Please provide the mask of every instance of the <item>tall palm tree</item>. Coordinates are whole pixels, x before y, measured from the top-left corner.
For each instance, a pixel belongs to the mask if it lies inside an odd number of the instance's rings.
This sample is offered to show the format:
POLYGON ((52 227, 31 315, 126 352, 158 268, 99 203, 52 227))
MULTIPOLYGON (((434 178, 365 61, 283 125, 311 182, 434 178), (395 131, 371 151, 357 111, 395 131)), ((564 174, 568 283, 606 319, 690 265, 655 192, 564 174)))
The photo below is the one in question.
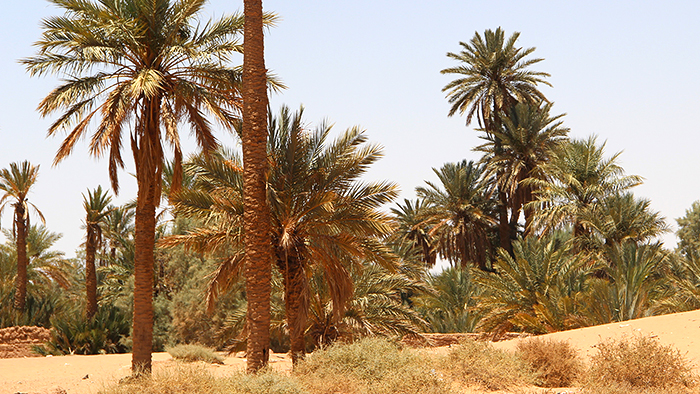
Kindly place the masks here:
MULTIPOLYGON (((448 116, 467 113, 466 122, 468 126, 475 114, 480 125, 489 135, 501 129, 500 115, 507 112, 519 102, 533 103, 546 100, 545 96, 538 88, 538 84, 550 85, 544 78, 549 77, 548 73, 532 71, 528 68, 544 59, 527 57, 535 51, 534 47, 525 49, 515 46, 520 33, 516 32, 506 40, 503 31, 500 27, 494 31, 487 29, 482 37, 477 31, 469 43, 461 42, 462 50, 458 53, 447 53, 448 57, 459 62, 459 66, 443 69, 441 74, 454 74, 457 78, 446 85, 442 90, 447 93, 448 101, 452 104, 448 116)), ((501 246, 510 252, 510 227, 507 210, 509 205, 504 190, 499 190, 499 200, 501 204, 499 212, 499 233, 501 246)), ((495 150, 500 154, 501 144, 499 138, 495 138, 495 150)))
POLYGON ((33 208, 42 221, 46 220, 36 206, 28 201, 28 195, 38 176, 39 166, 34 166, 26 160, 20 163, 10 163, 9 169, 0 170, 0 191, 4 193, 0 198, 0 215, 7 205, 13 205, 13 234, 16 240, 17 262, 17 274, 15 284, 15 292, 14 305, 17 310, 24 311, 25 307, 27 287, 27 268, 28 264, 27 249, 27 238, 30 225, 29 207, 33 208))
MULTIPOLYGON (((312 132, 303 129, 302 111, 293 114, 286 108, 282 108, 280 116, 269 120, 269 150, 270 170, 267 180, 267 194, 272 218, 271 239, 274 253, 273 260, 284 281, 286 319, 290 334, 292 358, 296 364, 304 355, 304 335, 309 305, 309 277, 313 266, 319 267, 326 279, 336 315, 341 317, 354 289, 349 268, 363 260, 393 267, 395 256, 379 238, 388 235, 394 229, 392 217, 380 211, 380 207, 397 196, 397 186, 389 182, 366 183, 359 180, 368 167, 382 156, 380 146, 367 144, 367 138, 359 128, 349 129, 332 142, 327 142, 331 127, 324 123, 312 132)), ((228 288, 239 271, 248 251, 242 239, 245 208, 242 199, 245 189, 241 174, 240 161, 235 155, 222 152, 220 156, 195 158, 190 168, 195 175, 195 190, 184 190, 173 197, 176 214, 199 217, 207 225, 185 235, 172 237, 166 244, 182 243, 203 251, 222 250, 232 256, 223 262, 213 278, 211 291, 214 296, 228 288)))
MULTIPOLYGON (((542 172, 542 166, 549 161, 553 151, 566 140, 569 129, 564 127, 561 118, 565 115, 550 116, 552 103, 518 103, 507 115, 501 114, 502 129, 487 133, 483 138, 488 142, 474 149, 484 153, 487 174, 494 177, 499 188, 507 194, 509 200, 511 239, 516 237, 515 233, 522 208, 534 199, 532 183, 523 182, 529 178, 546 179, 546 174, 542 172)), ((531 209, 524 209, 526 235, 534 213, 531 209)))
POLYGON ((83 195, 83 205, 86 212, 85 224, 86 228, 85 256, 86 294, 87 301, 86 310, 86 315, 89 320, 97 311, 97 280, 95 260, 97 251, 102 245, 103 233, 103 226, 107 217, 110 213, 109 206, 111 202, 111 197, 104 191, 100 185, 93 191, 88 190, 88 196, 83 195))
POLYGON ((178 131, 180 122, 188 125, 204 153, 218 146, 207 114, 211 115, 226 127, 232 127, 239 109, 240 69, 228 67, 232 55, 242 50, 239 40, 243 26, 243 17, 239 15, 226 16, 208 23, 200 23, 198 17, 205 2, 198 0, 50 0, 57 8, 65 10, 65 15, 44 19, 42 38, 36 43, 38 54, 22 61, 33 76, 54 73, 65 77, 64 82, 50 93, 38 106, 43 117, 58 111, 61 115, 49 128, 48 135, 52 136, 63 130, 69 131, 54 160, 56 164, 67 157, 92 125, 96 125, 89 144, 90 153, 97 157, 108 154, 110 179, 114 191, 118 192, 118 170, 123 167, 122 146, 126 137, 133 153, 137 179, 135 279, 132 370, 133 374, 150 373, 153 324, 152 302, 155 230, 155 211, 160 199, 165 144, 174 152, 176 185, 181 171, 182 152, 178 131))
POLYGON ((572 140, 555 151, 551 161, 543 167, 544 172, 550 175, 548 180, 530 179, 536 189, 536 199, 528 205, 537 212, 533 225, 541 231, 549 231, 560 226, 573 226, 574 239, 576 242, 590 235, 592 230, 588 224, 582 220, 588 210, 592 212, 608 197, 625 191, 642 183, 642 177, 634 175, 625 175, 624 170, 617 162, 621 151, 606 159, 604 150, 605 144, 597 145, 595 135, 583 140, 572 140))
POLYGON ((492 228, 497 224, 495 217, 495 203, 488 192, 486 183, 483 177, 483 167, 467 160, 457 163, 447 163, 439 170, 433 169, 441 183, 436 184, 426 181, 428 187, 417 187, 416 192, 419 198, 424 199, 428 206, 424 209, 425 220, 431 224, 430 236, 435 237, 436 247, 440 256, 455 264, 459 264, 463 267, 473 264, 486 271, 487 262, 493 249, 490 238, 492 228))
POLYGON ((244 183, 244 216, 246 260, 245 269, 247 301, 248 300, 247 318, 249 333, 247 348, 247 372, 255 372, 267 365, 269 360, 270 294, 271 266, 273 251, 270 242, 271 225, 270 220, 270 210, 267 204, 265 175, 267 171, 267 112, 268 102, 264 53, 263 16, 262 0, 244 0, 244 13, 245 19, 243 73, 243 113, 241 138, 243 151, 244 183))

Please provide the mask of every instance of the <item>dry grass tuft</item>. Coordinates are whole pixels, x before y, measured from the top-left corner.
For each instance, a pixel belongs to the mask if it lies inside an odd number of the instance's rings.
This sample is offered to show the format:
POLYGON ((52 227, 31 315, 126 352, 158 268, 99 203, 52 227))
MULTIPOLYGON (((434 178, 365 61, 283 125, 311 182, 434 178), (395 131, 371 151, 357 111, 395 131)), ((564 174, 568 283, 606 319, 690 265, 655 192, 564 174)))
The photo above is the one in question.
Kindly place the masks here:
POLYGON ((237 373, 230 377, 224 378, 215 377, 201 365, 192 365, 180 364, 167 369, 154 372, 151 378, 145 378, 129 380, 125 383, 112 386, 100 392, 102 394, 131 394, 135 393, 144 394, 249 394, 309 394, 294 377, 282 375, 269 370, 253 375, 247 375, 243 372, 237 373))
POLYGON ((583 370, 583 364, 575 348, 565 341, 544 340, 539 338, 533 338, 520 342, 517 346, 517 355, 527 363, 531 368, 534 374, 536 385, 542 387, 570 387, 583 370))
POLYGON ((502 390, 519 386, 530 385, 534 383, 534 376, 527 364, 513 353, 496 349, 489 343, 467 339, 454 348, 443 362, 443 368, 462 384, 478 385, 490 390, 502 390))
POLYGON ((351 344, 338 344, 322 350, 318 350, 308 356, 294 373, 308 388, 313 394, 331 394, 335 393, 354 394, 379 394, 387 393, 420 394, 441 394, 450 392, 446 383, 431 367, 429 360, 421 359, 413 349, 402 350, 395 344, 381 338, 367 338, 351 344))
POLYGON ((201 361, 214 364, 223 364, 224 358, 218 354, 212 349, 199 345, 183 344, 172 347, 166 348, 166 350, 174 359, 187 362, 192 362, 201 361))
POLYGON ((632 338, 627 338, 617 341, 608 340, 600 343, 596 346, 598 351, 591 359, 591 366, 589 370, 585 385, 587 392, 596 393, 655 393, 659 392, 670 393, 680 393, 685 391, 696 382, 689 363, 674 347, 662 345, 657 339, 644 336, 639 336, 632 338))

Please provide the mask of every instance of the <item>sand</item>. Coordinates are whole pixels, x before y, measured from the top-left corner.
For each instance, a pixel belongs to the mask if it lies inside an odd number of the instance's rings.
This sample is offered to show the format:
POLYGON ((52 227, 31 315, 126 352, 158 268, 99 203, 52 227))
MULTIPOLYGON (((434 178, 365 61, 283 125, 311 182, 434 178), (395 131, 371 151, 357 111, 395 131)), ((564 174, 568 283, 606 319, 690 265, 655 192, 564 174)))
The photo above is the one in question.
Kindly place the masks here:
MULTIPOLYGON (((115 383, 121 378, 130 373, 131 354, 118 355, 72 356, 0 359, 0 393, 83 394, 92 394, 104 387, 115 383)), ((588 357, 595 352, 595 345, 606 338, 620 338, 625 336, 644 335, 656 337, 661 343, 673 346, 682 352, 694 365, 696 372, 700 373, 700 310, 646 318, 549 334, 541 337, 568 341, 579 350, 582 356, 588 357)), ((223 366, 210 366, 216 375, 224 375, 243 370, 245 366, 245 358, 227 357, 223 366)), ((291 360, 286 355, 272 354, 270 363, 276 370, 287 371, 291 370, 291 360)), ((175 363, 167 353, 153 353, 153 369, 166 368, 175 363)), ((497 348, 514 349, 520 339, 494 343, 497 348)))

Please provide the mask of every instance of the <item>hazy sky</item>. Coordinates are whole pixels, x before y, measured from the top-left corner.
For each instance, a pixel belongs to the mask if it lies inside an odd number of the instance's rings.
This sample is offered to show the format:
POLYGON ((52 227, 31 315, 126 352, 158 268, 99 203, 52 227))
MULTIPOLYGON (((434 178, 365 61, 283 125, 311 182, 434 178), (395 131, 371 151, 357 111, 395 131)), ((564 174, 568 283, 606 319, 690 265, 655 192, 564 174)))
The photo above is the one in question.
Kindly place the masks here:
MULTIPOLYGON (((552 86, 541 89, 554 104, 553 114, 568 113, 564 120, 575 139, 597 134, 610 155, 622 150, 621 163, 628 173, 644 176, 645 184, 634 189, 635 195, 649 199, 675 229, 675 222, 700 195, 700 123, 698 117, 700 78, 697 70, 700 59, 700 1, 379 1, 297 1, 267 0, 263 7, 280 15, 282 21, 266 35, 266 60, 268 68, 281 78, 289 89, 271 98, 273 112, 284 103, 295 109, 303 103, 307 121, 312 125, 325 118, 335 123, 336 132, 358 124, 365 128, 371 141, 385 146, 385 158, 372 168, 367 178, 395 180, 402 188, 402 198, 414 198, 414 188, 433 178, 432 168, 447 162, 480 157, 471 149, 480 143, 476 132, 459 117, 447 118, 449 106, 440 89, 452 79, 438 72, 456 64, 445 56, 448 51, 460 51, 459 41, 469 41, 476 32, 502 27, 508 36, 515 31, 521 32, 519 45, 538 48, 533 55, 546 59, 532 69, 550 73, 552 86)), ((17 60, 35 54, 32 45, 40 36, 40 19, 60 12, 43 0, 26 0, 7 3, 0 17, 0 169, 15 161, 29 160, 41 166, 39 180, 29 199, 43 211, 50 230, 65 234, 55 247, 72 257, 82 241, 82 193, 99 185, 108 186, 107 161, 88 157, 86 142, 78 145, 73 155, 54 168, 51 164, 61 138, 45 138, 47 127, 56 117, 42 119, 34 108, 59 82, 57 77, 30 78, 17 60)), ((210 0, 203 19, 242 10, 242 1, 210 0)), ((135 180, 125 171, 120 176, 122 187, 117 203, 135 198, 135 180)), ((223 144, 233 145, 236 141, 224 130, 219 135, 223 144)), ((0 223, 5 229, 12 226, 7 209, 0 223)), ((676 242, 672 234, 666 237, 667 245, 676 242)), ((130 151, 123 156, 131 161, 130 151)))

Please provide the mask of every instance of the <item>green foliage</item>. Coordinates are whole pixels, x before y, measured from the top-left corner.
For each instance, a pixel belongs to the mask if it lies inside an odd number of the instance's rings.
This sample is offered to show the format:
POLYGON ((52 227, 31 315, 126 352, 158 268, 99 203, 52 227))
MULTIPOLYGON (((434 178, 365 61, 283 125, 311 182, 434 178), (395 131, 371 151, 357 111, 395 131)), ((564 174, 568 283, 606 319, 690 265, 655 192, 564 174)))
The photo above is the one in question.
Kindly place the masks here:
POLYGON ((687 209, 683 217, 676 219, 678 226, 678 230, 676 234, 679 240, 677 247, 678 252, 688 259, 693 259, 697 260, 700 256, 700 201, 695 201, 688 210, 687 209))
POLYGON ((384 339, 376 338, 366 338, 350 344, 337 343, 327 348, 318 350, 308 356, 306 360, 295 371, 300 380, 306 384, 311 392, 328 393, 340 392, 361 394, 400 393, 412 394, 425 393, 429 394, 450 393, 449 386, 435 373, 429 372, 424 358, 409 350, 401 350, 394 344, 384 339))
POLYGON ((419 298, 416 303, 416 309, 419 310, 429 324, 429 328, 431 332, 449 333, 474 332, 478 323, 482 316, 476 309, 478 298, 482 295, 482 290, 472 279, 470 270, 457 267, 450 267, 435 275, 430 275, 426 281, 432 291, 427 293, 419 298))
POLYGON ((87 320, 79 313, 65 313, 53 316, 50 321, 52 329, 50 341, 46 343, 46 352, 52 354, 89 354, 122 353, 130 350, 124 343, 124 339, 129 335, 131 321, 128 315, 116 307, 109 307, 103 306, 91 319, 87 320))
POLYGON ((631 242, 627 242, 621 245, 614 245, 606 250, 607 265, 602 268, 605 278, 595 278, 591 280, 589 293, 586 298, 586 314, 593 324, 602 324, 638 318, 656 314, 660 305, 674 296, 673 291, 666 285, 669 279, 665 277, 668 255, 662 248, 660 244, 641 245, 631 242))
POLYGON ((668 389, 691 386, 695 378, 692 373, 692 369, 689 363, 678 350, 670 346, 663 345, 656 339, 644 336, 637 336, 632 338, 627 338, 617 341, 610 340, 602 342, 596 345, 597 352, 591 357, 591 364, 586 384, 586 388, 595 392, 600 387, 604 388, 608 385, 636 389, 668 389))
POLYGON ((200 345, 190 344, 183 344, 172 347, 167 347, 166 351, 175 359, 187 362, 203 361, 207 363, 224 364, 224 358, 218 354, 212 349, 200 345))
POLYGON ((480 329, 489 332, 501 333, 506 331, 519 330, 535 333, 544 333, 579 327, 586 325, 581 315, 581 299, 585 297, 585 282, 590 271, 579 256, 571 254, 567 248, 555 237, 530 237, 513 242, 514 257, 500 249, 498 260, 494 263, 495 273, 473 271, 474 281, 485 289, 479 300, 478 309, 485 315, 479 324, 480 329))
POLYGON ((496 349, 489 343, 468 339, 453 347, 441 366, 461 384, 478 385, 490 390, 502 390, 517 386, 525 385, 534 383, 534 376, 525 362, 510 352, 496 349))

